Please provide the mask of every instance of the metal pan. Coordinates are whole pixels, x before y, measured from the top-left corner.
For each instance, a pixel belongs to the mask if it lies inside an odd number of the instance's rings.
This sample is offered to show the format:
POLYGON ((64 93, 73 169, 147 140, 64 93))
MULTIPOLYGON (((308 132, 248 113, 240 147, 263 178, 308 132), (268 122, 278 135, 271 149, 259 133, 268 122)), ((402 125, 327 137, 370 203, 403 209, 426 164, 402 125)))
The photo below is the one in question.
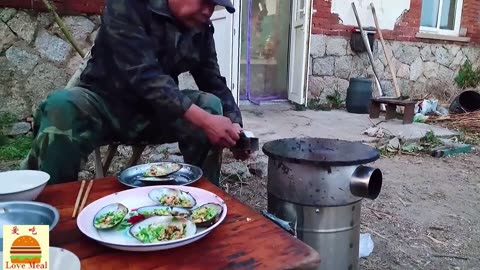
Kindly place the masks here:
POLYGON ((170 174, 163 178, 159 178, 158 181, 142 181, 141 179, 146 171, 153 165, 156 165, 164 163, 171 163, 171 161, 167 161, 165 162, 160 162, 143 164, 131 167, 126 169, 117 175, 118 181, 126 186, 135 188, 139 187, 143 187, 153 185, 189 185, 199 180, 203 175, 202 169, 196 166, 188 164, 182 163, 177 163, 183 166, 180 170, 174 173, 170 174))

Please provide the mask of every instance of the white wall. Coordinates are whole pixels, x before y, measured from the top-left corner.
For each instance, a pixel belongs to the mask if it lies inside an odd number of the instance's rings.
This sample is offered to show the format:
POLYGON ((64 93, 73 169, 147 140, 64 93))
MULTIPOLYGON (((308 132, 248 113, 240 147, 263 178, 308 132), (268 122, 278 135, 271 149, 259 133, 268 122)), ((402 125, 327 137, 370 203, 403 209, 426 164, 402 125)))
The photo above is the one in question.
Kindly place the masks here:
MULTIPOLYGON (((362 25, 364 27, 375 27, 375 24, 372 12, 370 8, 370 2, 374 4, 379 24, 381 29, 393 30, 396 22, 404 12, 410 9, 410 0, 354 0, 355 5, 362 25)), ((351 4, 352 0, 332 0, 332 8, 331 12, 337 14, 344 25, 358 26, 354 12, 351 4)))

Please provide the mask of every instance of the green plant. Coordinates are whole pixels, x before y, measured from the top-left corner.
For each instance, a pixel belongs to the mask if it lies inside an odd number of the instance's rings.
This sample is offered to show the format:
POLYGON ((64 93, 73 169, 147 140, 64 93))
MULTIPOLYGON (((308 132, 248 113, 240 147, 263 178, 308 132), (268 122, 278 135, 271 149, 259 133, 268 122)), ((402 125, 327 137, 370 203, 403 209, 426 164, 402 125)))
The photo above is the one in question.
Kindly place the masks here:
POLYGON ((331 108, 335 109, 339 109, 343 107, 344 101, 339 91, 335 89, 334 93, 326 96, 328 102, 331 106, 331 108))
POLYGON ((438 136, 434 134, 434 132, 430 130, 420 139, 420 143, 425 149, 429 150, 436 147, 440 146, 443 144, 439 137, 438 136))
POLYGON ((463 89, 468 88, 474 88, 478 86, 480 82, 480 69, 474 70, 473 66, 469 60, 467 60, 460 69, 457 76, 454 79, 456 83, 459 87, 463 89))
POLYGON ((327 111, 331 110, 331 105, 322 103, 319 97, 317 97, 309 99, 308 106, 307 104, 308 109, 317 111, 321 110, 323 111, 327 111))

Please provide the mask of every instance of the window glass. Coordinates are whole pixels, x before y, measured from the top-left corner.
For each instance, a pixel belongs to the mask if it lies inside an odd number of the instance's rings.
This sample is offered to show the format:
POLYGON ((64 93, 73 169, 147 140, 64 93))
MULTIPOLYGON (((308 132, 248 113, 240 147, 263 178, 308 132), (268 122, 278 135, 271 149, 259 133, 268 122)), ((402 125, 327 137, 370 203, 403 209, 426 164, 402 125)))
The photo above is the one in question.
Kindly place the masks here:
POLYGON ((443 0, 443 4, 441 12, 440 29, 450 30, 454 30, 456 17, 456 9, 457 1, 455 0, 443 0))
POLYGON ((427 27, 431 27, 435 28, 437 27, 438 15, 438 11, 440 3, 440 0, 424 0, 422 1, 421 22, 421 26, 427 27))

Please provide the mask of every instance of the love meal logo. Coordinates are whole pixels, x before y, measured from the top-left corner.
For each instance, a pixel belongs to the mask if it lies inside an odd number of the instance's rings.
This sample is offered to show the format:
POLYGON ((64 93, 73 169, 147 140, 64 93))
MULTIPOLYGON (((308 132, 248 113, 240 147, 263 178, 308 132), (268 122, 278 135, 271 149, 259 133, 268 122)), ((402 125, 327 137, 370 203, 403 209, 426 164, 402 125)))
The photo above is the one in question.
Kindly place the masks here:
POLYGON ((49 225, 3 225, 3 269, 49 269, 49 225))

